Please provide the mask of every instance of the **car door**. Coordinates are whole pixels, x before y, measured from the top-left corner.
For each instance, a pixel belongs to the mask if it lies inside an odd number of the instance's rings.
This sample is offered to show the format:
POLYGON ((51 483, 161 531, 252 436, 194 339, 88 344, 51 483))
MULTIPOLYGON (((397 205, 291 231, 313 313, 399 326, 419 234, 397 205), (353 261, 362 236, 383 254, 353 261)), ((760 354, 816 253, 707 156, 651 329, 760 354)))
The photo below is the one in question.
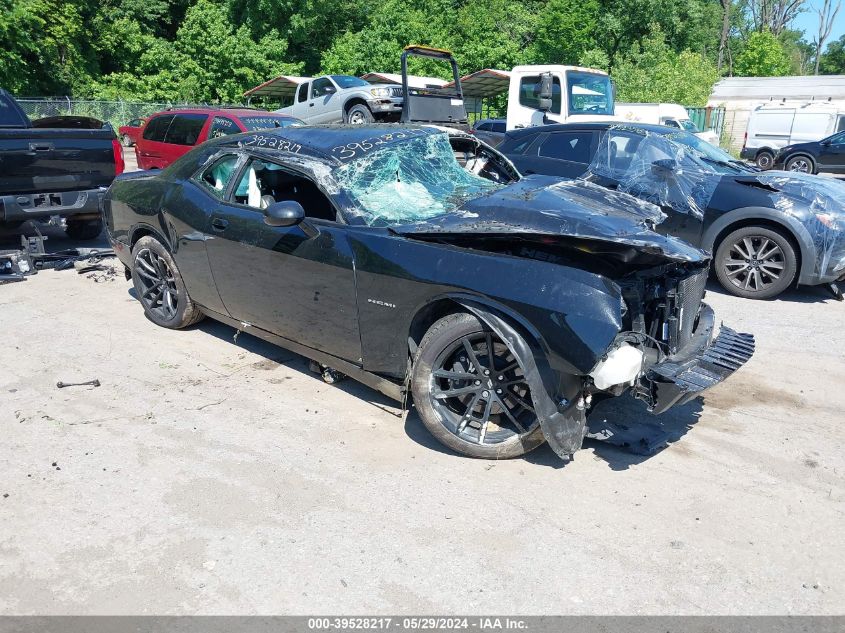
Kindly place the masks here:
POLYGON ((171 114, 152 117, 143 129, 140 140, 136 146, 136 152, 139 168, 144 169, 155 169, 164 167, 164 154, 166 150, 164 141, 167 130, 175 116, 171 114))
POLYGON ((290 114, 307 122, 307 123, 311 123, 308 117, 310 116, 309 109, 309 94, 311 82, 305 82, 299 85, 295 94, 294 101, 290 108, 290 114))
POLYGON ((328 77, 321 77, 311 82, 311 97, 309 101, 309 122, 314 123, 332 123, 342 119, 342 110, 337 95, 337 88, 328 77))
POLYGON ((345 225, 336 221, 337 214, 330 200, 308 176, 266 159, 249 155, 224 200, 216 205, 209 218, 211 239, 206 242, 212 271, 223 302, 229 314, 240 321, 353 362, 360 362, 361 354, 353 259, 345 225), (305 209, 306 221, 293 226, 277 227, 265 224, 262 206, 286 200, 298 201, 305 209))
POLYGON ((833 136, 819 143, 818 164, 818 171, 841 173, 845 172, 845 132, 833 136))
POLYGON ((584 174, 588 169, 595 147, 597 133, 592 130, 572 130, 541 134, 537 140, 527 147, 520 160, 519 168, 522 173, 527 174, 535 173, 568 178, 575 178, 584 174))
POLYGON ((204 128, 209 116, 208 114, 192 113, 175 114, 175 116, 168 129, 161 147, 162 161, 162 167, 167 166, 189 151, 196 145, 205 140, 204 128))

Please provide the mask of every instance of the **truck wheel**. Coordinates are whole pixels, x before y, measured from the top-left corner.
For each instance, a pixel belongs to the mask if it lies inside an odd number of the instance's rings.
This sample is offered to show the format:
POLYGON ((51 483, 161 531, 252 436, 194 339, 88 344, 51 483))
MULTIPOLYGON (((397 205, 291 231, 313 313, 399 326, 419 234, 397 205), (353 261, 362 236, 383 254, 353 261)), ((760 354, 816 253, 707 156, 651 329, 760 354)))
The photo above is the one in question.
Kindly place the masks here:
POLYGON ((767 170, 771 168, 774 160, 774 155, 770 151, 764 150, 758 153, 756 157, 755 161, 758 167, 763 170, 767 170))
POLYGON ((727 235, 717 248, 714 261, 717 277, 723 287, 732 295, 754 299, 769 299, 782 293, 793 283, 797 270, 797 260, 794 248, 790 240, 778 231, 757 226, 750 226, 741 228, 727 235))
POLYGON ((124 134, 121 139, 122 145, 125 147, 130 147, 134 144, 133 143, 130 137, 126 134, 124 134))
POLYGON ((95 239, 102 233, 104 225, 102 219, 79 221, 75 221, 68 219, 65 231, 67 236, 72 239, 79 240, 91 240, 95 239))
POLYGON ((435 323, 424 336, 413 364, 411 386, 414 402, 424 424, 436 439, 451 449, 468 456, 487 459, 505 459, 523 455, 545 442, 520 362, 500 339, 473 315, 459 313, 446 316, 435 323))
POLYGON ((178 268, 170 253, 159 241, 149 235, 139 239, 132 250, 132 265, 131 274, 134 288, 148 318, 154 323, 163 327, 174 329, 184 328, 201 320, 204 316, 190 298, 178 268))
POLYGON ((363 104, 356 104, 350 108, 346 116, 347 120, 347 123, 355 125, 360 125, 374 122, 374 118, 371 112, 367 106, 363 104))
POLYGON ((788 159, 785 165, 785 170, 788 171, 803 173, 814 174, 816 170, 813 159, 805 155, 795 155, 788 159))

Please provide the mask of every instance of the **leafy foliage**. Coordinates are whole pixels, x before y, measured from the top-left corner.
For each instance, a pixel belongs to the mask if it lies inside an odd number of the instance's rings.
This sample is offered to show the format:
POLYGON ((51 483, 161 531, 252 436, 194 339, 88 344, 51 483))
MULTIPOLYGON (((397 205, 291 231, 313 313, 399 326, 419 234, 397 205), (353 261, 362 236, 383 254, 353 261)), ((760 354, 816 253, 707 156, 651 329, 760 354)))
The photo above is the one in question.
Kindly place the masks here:
MULTIPOLYGON (((757 27, 770 17, 759 0, 441 0, 69 0, 0 0, 0 85, 20 95, 70 94, 81 97, 228 102, 240 100, 244 91, 277 74, 398 72, 402 47, 414 43, 453 49, 463 72, 528 63, 580 64, 609 70, 616 79, 621 99, 702 103, 717 77, 714 71, 726 18, 723 72, 738 74, 807 73, 815 51, 800 32, 792 31, 777 14, 779 36, 757 27)), ((843 40, 832 43, 820 63, 821 72, 843 72, 843 40)), ((446 66, 414 58, 410 70, 417 74, 447 76, 446 66)))
POLYGON ((845 74, 845 34, 837 40, 831 43, 827 48, 825 53, 821 56, 820 63, 820 71, 824 74, 845 74))
POLYGON ((792 66, 790 60, 779 39, 769 31, 751 33, 734 66, 735 73, 742 76, 784 76, 789 74, 792 66))

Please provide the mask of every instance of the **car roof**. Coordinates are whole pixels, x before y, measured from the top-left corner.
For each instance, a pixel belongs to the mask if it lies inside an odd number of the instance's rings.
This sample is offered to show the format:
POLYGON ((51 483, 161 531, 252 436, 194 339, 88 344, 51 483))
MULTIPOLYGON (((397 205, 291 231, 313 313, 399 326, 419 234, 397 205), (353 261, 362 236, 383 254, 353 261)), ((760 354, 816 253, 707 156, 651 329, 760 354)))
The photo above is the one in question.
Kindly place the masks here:
POLYGON ((291 152, 308 155, 339 164, 359 158, 373 151, 378 147, 384 147, 411 137, 423 137, 446 132, 431 126, 386 124, 352 125, 333 125, 294 126, 250 132, 216 139, 223 144, 228 144, 235 140, 242 146, 250 149, 273 153, 286 153, 291 152), (299 146, 295 151, 291 146, 299 146))
POLYGON ((551 124, 529 127, 510 131, 507 133, 508 137, 515 139, 530 136, 535 134, 559 131, 586 130, 596 130, 603 131, 615 126, 619 126, 631 129, 635 129, 660 134, 666 134, 672 132, 678 132, 679 129, 661 125, 622 121, 610 121, 606 122, 593 122, 573 123, 551 124))

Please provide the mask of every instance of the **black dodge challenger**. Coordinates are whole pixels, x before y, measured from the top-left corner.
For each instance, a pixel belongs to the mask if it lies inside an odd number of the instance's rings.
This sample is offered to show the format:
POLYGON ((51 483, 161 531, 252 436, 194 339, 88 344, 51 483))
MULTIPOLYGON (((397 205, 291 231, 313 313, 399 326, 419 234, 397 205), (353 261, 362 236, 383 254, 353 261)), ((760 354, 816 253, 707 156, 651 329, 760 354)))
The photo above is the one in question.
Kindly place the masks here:
POLYGON ((652 231, 663 213, 655 206, 592 184, 541 176, 521 177, 506 158, 475 138, 430 127, 370 126, 296 128, 224 137, 198 147, 164 170, 121 175, 106 196, 104 210, 110 237, 149 319, 163 327, 182 328, 208 316, 290 349, 404 402, 410 394, 426 427, 446 446, 473 457, 506 458, 521 455, 547 440, 558 455, 568 459, 588 435, 627 445, 651 439, 630 434, 630 424, 587 423, 587 410, 599 399, 630 392, 656 414, 686 401, 729 376, 753 355, 754 337, 716 326, 713 310, 702 301, 709 260, 705 254, 682 241, 652 231))

